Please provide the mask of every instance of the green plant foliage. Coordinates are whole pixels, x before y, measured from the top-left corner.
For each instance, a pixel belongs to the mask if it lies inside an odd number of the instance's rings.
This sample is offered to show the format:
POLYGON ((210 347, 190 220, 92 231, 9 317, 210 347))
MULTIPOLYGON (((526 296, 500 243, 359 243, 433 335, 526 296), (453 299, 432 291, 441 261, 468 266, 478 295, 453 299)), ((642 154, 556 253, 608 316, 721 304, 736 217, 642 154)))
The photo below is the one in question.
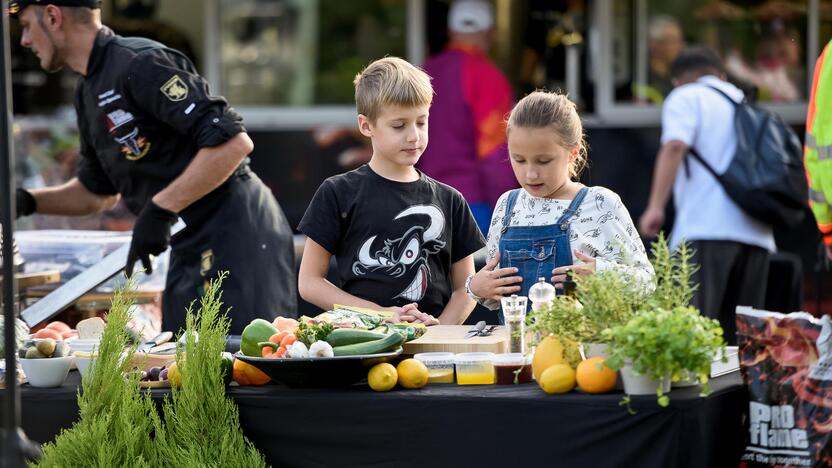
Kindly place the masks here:
POLYGON ((561 295, 556 298, 539 310, 530 313, 526 316, 527 330, 539 337, 543 337, 551 335, 561 338, 565 338, 577 342, 583 342, 593 336, 592 326, 582 310, 582 305, 573 298, 561 295))
POLYGON ((660 232, 657 240, 652 243, 653 264, 656 276, 656 288, 650 296, 649 302, 651 307, 669 310, 682 306, 688 306, 698 286, 693 284, 692 277, 699 267, 691 262, 694 252, 683 242, 676 251, 671 252, 666 238, 663 232, 660 232))
POLYGON ((627 323, 644 304, 647 299, 647 292, 643 286, 633 282, 618 271, 612 269, 585 276, 577 276, 575 280, 577 287, 577 298, 584 307, 580 310, 586 319, 585 333, 578 342, 595 342, 602 343, 606 341, 603 331, 608 328, 627 323))
POLYGON ((702 393, 706 395, 709 391, 707 383, 713 358, 720 349, 724 352, 724 342, 722 338, 722 330, 717 321, 703 316, 694 307, 679 307, 670 310, 664 309, 652 309, 641 312, 625 324, 616 326, 603 332, 610 344, 611 357, 605 362, 612 368, 619 369, 626 364, 630 364, 635 372, 657 381, 657 399, 660 406, 667 406, 669 399, 662 391, 660 381, 669 375, 672 381, 684 380, 692 376, 703 384, 702 393))
POLYGON ((190 467, 252 467, 265 466, 264 458, 240 430, 237 405, 226 395, 221 361, 230 324, 228 317, 221 310, 222 305, 220 287, 227 273, 222 273, 218 279, 211 281, 200 302, 199 311, 195 314, 189 306, 186 317, 185 348, 177 351, 177 365, 180 369, 182 388, 173 390, 171 399, 166 399, 163 409, 165 425, 158 424, 156 428, 156 442, 167 466, 190 467))
POLYGON ((77 398, 80 412, 80 420, 70 428, 61 432, 53 443, 45 444, 42 460, 31 466, 48 467, 61 467, 84 466, 90 467, 159 466, 151 436, 152 430, 160 424, 158 413, 149 395, 142 392, 139 385, 139 378, 134 372, 130 378, 125 378, 134 349, 130 349, 123 360, 121 356, 129 340, 125 329, 129 317, 128 313, 133 301, 125 297, 125 291, 131 289, 135 284, 131 279, 124 288, 115 292, 94 365, 94 372, 84 374, 77 398))

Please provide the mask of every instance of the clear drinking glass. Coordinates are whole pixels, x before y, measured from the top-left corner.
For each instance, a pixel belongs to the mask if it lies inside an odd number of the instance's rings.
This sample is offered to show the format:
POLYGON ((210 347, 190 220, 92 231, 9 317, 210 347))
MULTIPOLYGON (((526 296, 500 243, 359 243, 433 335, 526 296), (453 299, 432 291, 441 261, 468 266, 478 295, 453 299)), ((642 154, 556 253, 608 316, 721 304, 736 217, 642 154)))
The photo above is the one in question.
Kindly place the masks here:
POLYGON ((509 339, 509 353, 526 353, 525 336, 525 320, 528 298, 524 296, 511 295, 510 297, 505 297, 501 298, 502 309, 505 321, 505 324, 509 339))

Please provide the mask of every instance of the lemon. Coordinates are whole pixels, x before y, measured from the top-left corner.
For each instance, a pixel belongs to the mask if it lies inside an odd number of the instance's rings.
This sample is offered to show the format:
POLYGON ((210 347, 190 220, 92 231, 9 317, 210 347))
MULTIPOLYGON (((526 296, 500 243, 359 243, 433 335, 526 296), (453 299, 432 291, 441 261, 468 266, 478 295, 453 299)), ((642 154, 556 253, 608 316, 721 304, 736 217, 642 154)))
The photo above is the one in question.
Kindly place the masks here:
POLYGON ((181 375, 178 368, 175 362, 168 367, 168 380, 172 387, 179 388, 181 387, 181 375))
POLYGON ((534 353, 532 365, 534 378, 539 381, 542 374, 547 368, 553 365, 565 362, 564 353, 564 348, 559 338, 554 336, 546 336, 537 346, 534 353))
POLYGON ((402 387, 410 389, 416 389, 424 387, 427 384, 429 376, 428 370, 424 363, 415 359, 406 359, 400 362, 396 369, 398 373, 398 382, 402 387))
POLYGON ((395 387, 398 379, 398 374, 395 367, 388 363, 380 363, 371 368, 368 374, 368 383, 371 389, 381 392, 390 390, 395 387))
POLYGON ((552 365, 543 372, 538 382, 540 386, 546 393, 551 394, 567 393, 575 387, 576 381, 576 375, 574 370, 567 364, 560 363, 552 365))

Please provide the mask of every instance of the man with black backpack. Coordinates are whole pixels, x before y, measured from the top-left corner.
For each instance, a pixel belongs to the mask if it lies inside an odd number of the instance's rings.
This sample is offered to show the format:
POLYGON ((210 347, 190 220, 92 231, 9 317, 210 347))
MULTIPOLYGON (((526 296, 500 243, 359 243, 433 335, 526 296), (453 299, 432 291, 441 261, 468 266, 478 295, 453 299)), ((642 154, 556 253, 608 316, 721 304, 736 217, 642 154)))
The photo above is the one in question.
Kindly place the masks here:
POLYGON ((745 144, 735 119, 745 110, 736 105, 744 100, 743 91, 726 81, 721 59, 713 51, 700 47, 691 47, 682 51, 671 67, 671 73, 675 87, 663 104, 661 146, 657 158, 648 206, 639 221, 640 232, 648 238, 657 235, 665 220, 665 208, 673 188, 675 217, 670 240, 672 249, 684 241, 690 242, 699 270, 693 279, 700 284, 692 302, 704 315, 719 319, 729 344, 736 344, 735 309, 737 305, 763 307, 765 297, 770 253, 776 250, 772 225, 754 217, 741 207, 729 193, 730 188, 722 178, 740 155, 736 151, 745 144))

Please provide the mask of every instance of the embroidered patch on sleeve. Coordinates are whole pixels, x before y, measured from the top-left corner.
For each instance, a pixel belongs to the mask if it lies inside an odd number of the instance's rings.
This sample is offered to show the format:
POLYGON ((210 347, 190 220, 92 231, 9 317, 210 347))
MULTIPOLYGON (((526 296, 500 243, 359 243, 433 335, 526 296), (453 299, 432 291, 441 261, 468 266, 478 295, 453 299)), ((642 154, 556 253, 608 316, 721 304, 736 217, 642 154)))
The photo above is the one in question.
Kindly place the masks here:
POLYGON ((186 99, 188 95, 188 88, 184 81, 177 75, 175 75, 165 83, 159 90, 170 100, 176 102, 186 99))

